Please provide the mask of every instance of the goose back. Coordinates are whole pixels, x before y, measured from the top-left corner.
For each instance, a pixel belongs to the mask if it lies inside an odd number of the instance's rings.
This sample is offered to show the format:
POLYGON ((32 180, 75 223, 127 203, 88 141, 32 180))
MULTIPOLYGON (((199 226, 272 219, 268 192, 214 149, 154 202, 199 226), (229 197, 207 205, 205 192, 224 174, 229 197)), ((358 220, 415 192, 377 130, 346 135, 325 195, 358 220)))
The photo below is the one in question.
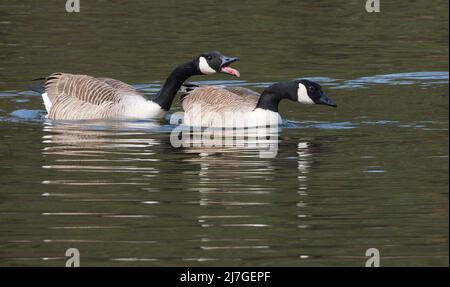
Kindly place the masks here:
POLYGON ((85 75, 79 75, 59 73, 55 73, 48 77, 45 84, 46 96, 52 105, 48 113, 48 118, 58 120, 96 119, 101 118, 113 118, 136 117, 145 116, 146 112, 152 109, 158 109, 150 105, 157 105, 146 100, 141 93, 137 92, 133 87, 120 81, 108 78, 96 78, 85 75))
POLYGON ((185 113, 184 118, 184 123, 187 125, 204 126, 216 126, 215 121, 219 120, 223 123, 227 120, 226 113, 233 113, 236 119, 241 113, 243 115, 254 110, 258 101, 259 94, 246 88, 236 87, 201 86, 200 86, 184 94, 181 98, 182 107, 185 113))

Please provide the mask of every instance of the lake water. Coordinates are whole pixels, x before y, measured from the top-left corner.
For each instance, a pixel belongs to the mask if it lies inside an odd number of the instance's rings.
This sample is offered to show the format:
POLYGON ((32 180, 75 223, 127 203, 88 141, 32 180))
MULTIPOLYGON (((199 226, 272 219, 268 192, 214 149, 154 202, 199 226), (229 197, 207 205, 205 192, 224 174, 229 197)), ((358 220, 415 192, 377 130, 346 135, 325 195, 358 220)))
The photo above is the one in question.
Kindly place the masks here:
MULTIPOLYGON (((64 266, 66 248, 79 248, 82 266, 364 266, 368 247, 380 250, 382 266, 448 266, 449 110, 448 37, 448 1, 417 1, 400 4, 381 2, 381 13, 367 14, 363 1, 260 1, 228 1, 220 5, 204 1, 166 1, 156 4, 151 1, 81 1, 81 13, 66 14, 63 1, 22 1, 2 0, 0 9, 0 266, 64 266), (242 72, 239 80, 223 75, 191 78, 194 82, 246 86, 259 91, 274 82, 298 78, 312 79, 323 85, 325 92, 340 105, 337 109, 320 106, 305 106, 282 102, 280 110, 286 121, 278 135, 278 152, 275 158, 261 158, 258 149, 206 147, 174 148, 169 139, 174 126, 165 121, 91 122, 54 122, 44 119, 45 112, 40 96, 27 88, 31 80, 58 71, 116 78, 131 84, 149 96, 155 94, 172 68, 209 49, 242 58, 234 66, 242 72)), ((171 113, 181 110, 177 101, 171 113)))

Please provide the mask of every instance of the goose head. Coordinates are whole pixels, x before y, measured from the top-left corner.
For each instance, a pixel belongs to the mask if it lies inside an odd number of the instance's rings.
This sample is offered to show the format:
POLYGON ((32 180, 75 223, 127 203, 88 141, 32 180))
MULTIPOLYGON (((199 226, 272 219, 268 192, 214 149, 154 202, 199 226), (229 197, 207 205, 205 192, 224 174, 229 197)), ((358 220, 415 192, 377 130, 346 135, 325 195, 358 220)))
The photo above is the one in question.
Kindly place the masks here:
POLYGON ((266 109, 274 112, 278 112, 278 105, 281 100, 287 99, 304 104, 317 104, 338 107, 335 101, 327 97, 319 84, 311 81, 302 79, 293 81, 277 83, 272 85, 266 89, 264 91, 258 101, 256 108, 266 109))
POLYGON ((226 56, 219 52, 208 52, 200 55, 197 61, 198 69, 201 74, 208 75, 218 73, 223 73, 232 75, 237 77, 241 77, 239 71, 230 67, 231 64, 239 60, 239 58, 235 57, 230 57, 226 56))
POLYGON ((302 79, 302 80, 293 81, 296 89, 295 93, 293 94, 294 100, 304 104, 317 104, 330 106, 337 107, 337 105, 335 101, 327 97, 319 84, 311 81, 302 79))
POLYGON ((276 83, 268 87, 262 94, 269 94, 271 99, 275 101, 279 101, 283 99, 287 99, 298 102, 304 104, 315 104, 326 105, 334 107, 338 107, 335 101, 327 97, 319 84, 309 80, 303 79, 285 82, 276 83))

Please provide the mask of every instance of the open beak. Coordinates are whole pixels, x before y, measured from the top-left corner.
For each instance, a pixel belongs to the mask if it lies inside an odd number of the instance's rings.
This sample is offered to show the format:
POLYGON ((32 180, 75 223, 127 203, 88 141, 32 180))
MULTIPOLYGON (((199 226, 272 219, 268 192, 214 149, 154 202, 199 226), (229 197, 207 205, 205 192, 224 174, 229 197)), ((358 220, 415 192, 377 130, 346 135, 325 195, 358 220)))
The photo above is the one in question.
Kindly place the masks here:
POLYGON ((240 73, 239 71, 235 69, 230 67, 231 64, 239 60, 239 58, 235 57, 224 57, 223 56, 222 61, 220 68, 221 68, 220 72, 223 73, 232 75, 236 77, 240 77, 240 73))
POLYGON ((318 104, 319 104, 335 107, 337 107, 337 105, 335 101, 329 98, 323 93, 322 92, 320 99, 319 97, 318 104))

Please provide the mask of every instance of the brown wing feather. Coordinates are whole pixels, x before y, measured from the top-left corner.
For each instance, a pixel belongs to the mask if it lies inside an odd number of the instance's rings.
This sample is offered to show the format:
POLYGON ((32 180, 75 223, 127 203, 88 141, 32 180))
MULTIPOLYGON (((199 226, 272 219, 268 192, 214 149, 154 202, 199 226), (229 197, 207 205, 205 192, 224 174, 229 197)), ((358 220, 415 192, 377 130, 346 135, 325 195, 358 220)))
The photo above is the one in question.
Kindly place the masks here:
POLYGON ((261 95, 257 92, 247 88, 241 87, 234 87, 230 86, 232 87, 225 87, 224 89, 229 91, 233 93, 243 97, 245 100, 246 101, 252 102, 255 101, 257 102, 260 96, 261 95))
POLYGON ((53 106, 57 102, 60 97, 64 97, 75 98, 80 101, 96 105, 99 105, 105 102, 111 102, 116 103, 120 102, 120 98, 115 88, 103 81, 86 75, 76 75, 59 73, 55 73, 48 77, 45 86, 47 94, 53 106))
POLYGON ((136 93, 138 93, 136 89, 132 86, 125 83, 121 81, 110 78, 107 78, 104 77, 100 78, 96 78, 106 83, 117 90, 125 92, 136 93))
POLYGON ((226 111, 235 110, 251 110, 255 108, 259 98, 259 94, 249 89, 237 87, 226 87, 224 88, 216 86, 201 86, 183 95, 182 100, 182 106, 185 111, 191 109, 194 104, 198 104, 202 106, 202 110, 215 110, 216 112, 220 110, 226 111))

